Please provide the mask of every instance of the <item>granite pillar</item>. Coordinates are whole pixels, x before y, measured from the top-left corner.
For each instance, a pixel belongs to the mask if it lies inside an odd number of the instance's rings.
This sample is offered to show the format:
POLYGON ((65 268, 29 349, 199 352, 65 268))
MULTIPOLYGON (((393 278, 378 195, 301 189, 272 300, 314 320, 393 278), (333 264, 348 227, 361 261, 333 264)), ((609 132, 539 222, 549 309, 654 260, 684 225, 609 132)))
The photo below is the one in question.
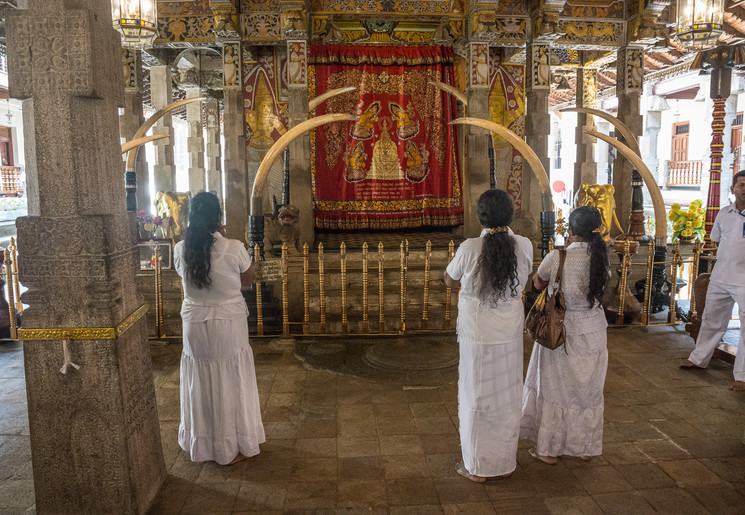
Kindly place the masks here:
POLYGON ((206 140, 206 160, 207 190, 214 192, 221 198, 223 198, 222 185, 222 168, 221 164, 222 154, 221 144, 219 102, 214 99, 210 99, 205 105, 205 112, 206 128, 205 132, 206 140))
MULTIPOLYGON (((205 157, 204 148, 205 144, 203 120, 203 108, 201 100, 200 102, 192 102, 186 105, 186 111, 188 130, 187 146, 189 167, 188 168, 189 190, 193 195, 206 189, 205 170, 205 157)), ((195 87, 186 89, 186 98, 196 98, 201 96, 201 88, 195 87)))
MULTIPOLYGON (((574 192, 578 192, 582 183, 597 184, 597 166, 595 160, 595 138, 585 134, 585 128, 595 129, 594 116, 581 113, 577 113, 577 125, 575 139, 577 148, 573 188, 574 192)), ((590 68, 577 68, 576 103, 578 107, 596 107, 597 95, 597 70, 590 68)))
POLYGON ((244 112, 240 60, 241 50, 240 42, 223 42, 223 56, 224 74, 223 78, 224 92, 224 114, 223 118, 224 128, 225 162, 225 194, 226 226, 227 236, 231 238, 246 241, 246 232, 248 224, 250 186, 247 181, 246 145, 244 123, 244 112))
POLYGON ((24 352, 36 509, 38 513, 146 513, 166 475, 161 445, 145 318, 138 318, 113 339, 103 339, 103 328, 114 328, 136 312, 143 302, 136 290, 134 277, 137 264, 134 214, 126 212, 117 108, 123 104, 120 39, 112 28, 110 4, 96 0, 28 0, 28 11, 7 11, 8 62, 11 97, 25 99, 23 112, 30 216, 17 219, 20 279, 28 289, 21 298, 29 306, 24 312, 24 352), (69 349, 69 364, 62 347, 69 349))
MULTIPOLYGON (((137 130, 145 121, 143 110, 143 75, 141 51, 123 48, 124 88, 124 108, 119 117, 120 135, 123 143, 132 140, 137 130)), ((142 146, 130 151, 137 152, 135 164, 137 186, 136 195, 138 210, 143 209, 152 211, 150 195, 149 172, 145 150, 142 146)), ((126 161, 127 154, 123 157, 126 161)))
MULTIPOLYGON (((154 164, 153 169, 155 192, 176 191, 176 169, 174 161, 174 132, 172 122, 172 115, 168 113, 161 117, 154 125, 151 130, 151 134, 169 134, 170 137, 154 141, 154 164)), ((172 89, 172 74, 169 66, 153 66, 150 70, 151 101, 153 108, 157 111, 173 102, 172 89)))

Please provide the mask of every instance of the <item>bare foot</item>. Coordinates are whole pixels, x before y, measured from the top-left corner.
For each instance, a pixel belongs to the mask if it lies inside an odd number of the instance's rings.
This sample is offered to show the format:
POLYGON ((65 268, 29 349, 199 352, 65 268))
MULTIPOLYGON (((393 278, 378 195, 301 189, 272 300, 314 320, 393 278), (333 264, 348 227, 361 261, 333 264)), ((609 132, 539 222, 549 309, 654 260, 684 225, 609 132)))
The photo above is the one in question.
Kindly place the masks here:
POLYGON ((470 474, 467 470, 462 462, 456 464, 455 468, 457 473, 462 476, 476 483, 484 483, 487 478, 470 474))
POLYGON ((686 360, 681 362, 680 364, 680 368, 683 369, 687 369, 698 368, 695 364, 690 361, 691 360, 686 359, 686 360))
POLYGON ((529 454, 534 458, 547 464, 551 465, 555 465, 558 463, 558 459, 555 457, 539 455, 536 448, 534 447, 529 449, 529 454))
POLYGON ((735 391, 745 391, 745 381, 741 381, 735 380, 729 389, 735 391))
POLYGON ((239 452, 237 455, 228 465, 232 465, 248 459, 249 458, 243 455, 239 452))

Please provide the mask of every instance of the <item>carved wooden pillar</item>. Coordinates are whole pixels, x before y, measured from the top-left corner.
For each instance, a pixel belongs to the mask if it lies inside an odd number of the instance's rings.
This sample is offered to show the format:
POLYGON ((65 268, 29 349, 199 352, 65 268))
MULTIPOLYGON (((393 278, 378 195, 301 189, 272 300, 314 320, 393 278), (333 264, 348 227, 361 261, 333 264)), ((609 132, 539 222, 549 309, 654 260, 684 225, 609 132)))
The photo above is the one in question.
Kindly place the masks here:
MULTIPOLYGON (((575 137, 577 145, 573 190, 577 193, 582 183, 593 184, 597 183, 597 167, 594 154, 595 150, 595 138, 585 135, 585 128, 595 128, 593 116, 582 113, 577 113, 577 127, 575 137)), ((587 68, 579 67, 577 71, 576 103, 578 107, 596 107, 597 99, 597 70, 593 68, 587 68)))

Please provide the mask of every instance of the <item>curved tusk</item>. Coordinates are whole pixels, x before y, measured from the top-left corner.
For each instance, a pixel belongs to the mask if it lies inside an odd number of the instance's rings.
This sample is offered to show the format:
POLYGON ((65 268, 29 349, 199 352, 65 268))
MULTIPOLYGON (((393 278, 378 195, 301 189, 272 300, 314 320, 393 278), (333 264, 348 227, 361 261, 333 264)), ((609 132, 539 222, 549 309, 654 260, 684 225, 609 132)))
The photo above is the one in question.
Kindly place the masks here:
POLYGON ((128 141, 121 145, 122 154, 123 154, 135 148, 151 141, 170 137, 170 134, 158 134, 156 135, 146 136, 128 141))
POLYGON ((331 90, 309 101, 309 112, 310 112, 317 108, 320 104, 333 97, 337 95, 356 90, 356 87, 350 86, 331 90))
POLYGON ((562 109, 561 112, 575 112, 595 115, 609 122, 617 128, 626 141, 626 145, 631 148, 632 151, 639 156, 641 156, 640 149, 636 137, 627 125, 622 122, 616 117, 602 110, 591 108, 576 107, 574 108, 570 108, 562 109))
MULTIPOLYGON (((171 111, 186 104, 197 101, 202 101, 208 99, 205 97, 197 97, 180 100, 172 103, 164 107, 157 111, 151 116, 138 128, 133 137, 133 140, 144 136, 157 120, 161 118, 166 114, 171 111)), ((128 154, 127 163, 127 169, 134 169, 136 154, 137 152, 128 154)))
POLYGON ((618 149, 633 165, 642 176, 645 182, 653 203, 654 208, 655 218, 658 222, 655 225, 655 237, 657 246, 664 246, 667 241, 667 224, 661 222, 667 220, 663 197, 657 184, 652 174, 639 156, 633 152, 631 148, 625 145, 614 138, 590 129, 584 129, 586 134, 603 140, 618 149))
POLYGON ((504 138, 516 149, 521 153, 530 166, 539 183, 542 195, 542 207, 544 211, 553 210, 553 204, 552 197, 549 185, 549 179, 544 167, 534 150, 527 145, 527 143, 514 133, 505 127, 489 120, 472 117, 463 117, 450 122, 450 124, 457 124, 472 125, 484 128, 498 134, 504 138))
POLYGON ((466 95, 453 86, 437 81, 430 81, 427 83, 453 96, 462 103, 466 108, 468 105, 468 100, 466 95))
POLYGON ((343 113, 336 113, 323 115, 306 120, 291 128, 275 142, 267 152, 260 164, 254 181, 251 194, 252 198, 256 197, 258 192, 262 191, 267 176, 272 164, 278 159, 285 147, 287 147, 291 141, 310 129, 329 123, 341 121, 352 121, 357 119, 355 116, 343 113))

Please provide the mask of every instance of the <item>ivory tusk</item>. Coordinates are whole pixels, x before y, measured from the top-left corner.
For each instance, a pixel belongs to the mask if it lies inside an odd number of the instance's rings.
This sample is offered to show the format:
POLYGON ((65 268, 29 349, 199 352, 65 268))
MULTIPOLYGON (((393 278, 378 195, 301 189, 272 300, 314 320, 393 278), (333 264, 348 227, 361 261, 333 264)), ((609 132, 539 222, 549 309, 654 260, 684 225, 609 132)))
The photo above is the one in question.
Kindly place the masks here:
POLYGON ((570 108, 562 109, 561 112, 575 112, 595 115, 609 122, 617 128, 626 141, 626 144, 636 155, 641 156, 640 149, 636 137, 627 125, 622 122, 616 117, 604 111, 598 109, 592 108, 574 107, 576 108, 570 108))
POLYGON ((358 119, 355 116, 343 113, 336 113, 323 115, 306 120, 291 128, 275 142, 267 152, 260 164, 252 188, 251 197, 257 197, 262 190, 269 171, 272 165, 279 157, 285 148, 289 145, 291 141, 310 129, 329 123, 341 121, 352 121, 358 119))
POLYGON ((356 90, 356 87, 350 86, 331 90, 309 101, 309 112, 310 112, 317 108, 320 104, 333 97, 337 95, 356 90))
POLYGON ((587 128, 583 131, 588 135, 601 139, 619 150, 632 164, 642 176, 649 192, 653 203, 656 222, 655 227, 655 233, 656 245, 663 246, 667 243, 667 215, 665 210, 663 197, 657 184, 653 176, 639 155, 635 154, 631 148, 625 145, 614 138, 587 128))
POLYGON ((122 154, 123 154, 139 146, 152 141, 156 140, 170 137, 170 134, 158 134, 156 135, 146 136, 128 141, 121 145, 122 154))
POLYGON ((498 134, 504 138, 516 149, 521 153, 530 166, 539 183, 543 199, 543 210, 546 211, 553 209, 553 201, 548 205, 547 199, 551 198, 548 176, 542 163, 535 152, 529 145, 513 132, 501 125, 489 120, 472 117, 463 117, 449 122, 453 124, 472 125, 484 128, 498 134))
POLYGON ((429 84, 453 96, 462 103, 466 108, 468 105, 468 100, 466 95, 453 86, 444 83, 439 81, 429 81, 428 85, 429 84))

